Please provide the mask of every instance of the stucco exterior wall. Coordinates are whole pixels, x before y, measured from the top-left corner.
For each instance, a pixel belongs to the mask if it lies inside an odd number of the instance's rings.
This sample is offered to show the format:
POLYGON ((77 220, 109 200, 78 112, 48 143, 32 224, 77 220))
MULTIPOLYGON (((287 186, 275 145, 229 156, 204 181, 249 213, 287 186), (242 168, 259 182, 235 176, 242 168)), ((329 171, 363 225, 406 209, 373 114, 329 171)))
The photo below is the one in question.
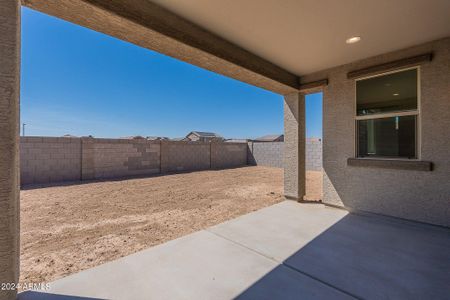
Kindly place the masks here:
MULTIPOLYGON (((19 273, 19 183, 19 97, 20 89, 19 85, 20 75, 20 10, 19 1, 13 0, 0 0, 0 283, 14 283, 18 281, 19 273)), ((16 291, 0 289, 0 299, 15 299, 16 291)))
POLYGON ((298 93, 294 93, 284 97, 284 128, 285 142, 283 159, 284 171, 284 194, 287 199, 298 200, 303 200, 306 190, 305 152, 305 95, 298 93))
POLYGON ((328 77, 329 85, 323 89, 323 125, 324 203, 365 211, 446 226, 450 226, 450 38, 441 40, 394 52, 338 67, 304 77, 305 82, 328 77), (423 171, 399 170, 348 166, 347 159, 355 156, 355 80, 347 79, 347 72, 391 61, 426 53, 433 52, 433 61, 420 64, 420 83, 421 97, 420 102, 421 160, 433 162, 433 171, 423 171))

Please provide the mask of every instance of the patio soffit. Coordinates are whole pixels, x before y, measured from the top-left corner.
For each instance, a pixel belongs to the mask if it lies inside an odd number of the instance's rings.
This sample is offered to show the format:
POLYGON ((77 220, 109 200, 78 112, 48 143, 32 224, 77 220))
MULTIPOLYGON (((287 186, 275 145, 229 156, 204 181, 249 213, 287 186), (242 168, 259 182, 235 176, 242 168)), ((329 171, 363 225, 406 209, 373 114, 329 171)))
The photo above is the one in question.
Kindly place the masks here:
POLYGON ((450 36, 450 0, 381 0, 371 1, 349 0, 326 0, 322 1, 310 0, 247 0, 233 1, 211 0, 154 0, 152 1, 253 53, 299 76, 309 74, 344 64, 450 36), (361 37, 361 41, 354 44, 346 44, 346 39, 355 36, 361 37))

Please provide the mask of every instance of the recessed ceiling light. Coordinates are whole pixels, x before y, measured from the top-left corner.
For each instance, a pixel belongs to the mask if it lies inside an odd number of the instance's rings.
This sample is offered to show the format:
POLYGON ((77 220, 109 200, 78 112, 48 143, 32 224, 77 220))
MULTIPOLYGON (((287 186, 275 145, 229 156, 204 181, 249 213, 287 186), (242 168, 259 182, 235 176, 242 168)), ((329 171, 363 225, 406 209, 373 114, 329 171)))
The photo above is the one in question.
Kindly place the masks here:
POLYGON ((357 36, 353 36, 355 37, 351 37, 346 40, 347 45, 348 44, 351 44, 359 42, 361 39, 361 37, 357 36))
POLYGON ((399 93, 394 93, 393 96, 399 96, 399 93))

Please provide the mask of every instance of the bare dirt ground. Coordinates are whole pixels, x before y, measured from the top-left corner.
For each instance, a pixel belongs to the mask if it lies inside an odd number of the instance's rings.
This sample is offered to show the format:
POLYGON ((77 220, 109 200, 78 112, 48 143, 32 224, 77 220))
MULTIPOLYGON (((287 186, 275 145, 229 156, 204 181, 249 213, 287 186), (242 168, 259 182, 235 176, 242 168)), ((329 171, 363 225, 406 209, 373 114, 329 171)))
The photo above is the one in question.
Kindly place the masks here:
MULTIPOLYGON (((21 282, 47 282, 133 253, 279 202, 283 200, 283 169, 263 167, 245 167, 243 168, 215 171, 205 171, 137 179, 97 182, 46 187, 29 187, 21 191, 21 282)), ((316 200, 321 198, 321 172, 307 172, 307 200, 316 200)))

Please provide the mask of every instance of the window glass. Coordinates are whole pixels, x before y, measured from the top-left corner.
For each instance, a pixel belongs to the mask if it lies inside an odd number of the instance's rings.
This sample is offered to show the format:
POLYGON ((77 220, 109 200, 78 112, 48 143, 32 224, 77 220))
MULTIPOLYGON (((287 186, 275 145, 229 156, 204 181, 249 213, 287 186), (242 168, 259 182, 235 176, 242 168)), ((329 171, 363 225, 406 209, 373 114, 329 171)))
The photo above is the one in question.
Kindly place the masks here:
POLYGON ((413 70, 408 70, 367 79, 356 81, 357 116, 385 113, 386 112, 417 110, 417 69, 411 69, 413 70))
POLYGON ((358 135, 358 157, 369 157, 373 156, 382 157, 391 157, 416 158, 416 153, 415 149, 416 141, 416 117, 415 115, 401 116, 357 121, 358 135))

